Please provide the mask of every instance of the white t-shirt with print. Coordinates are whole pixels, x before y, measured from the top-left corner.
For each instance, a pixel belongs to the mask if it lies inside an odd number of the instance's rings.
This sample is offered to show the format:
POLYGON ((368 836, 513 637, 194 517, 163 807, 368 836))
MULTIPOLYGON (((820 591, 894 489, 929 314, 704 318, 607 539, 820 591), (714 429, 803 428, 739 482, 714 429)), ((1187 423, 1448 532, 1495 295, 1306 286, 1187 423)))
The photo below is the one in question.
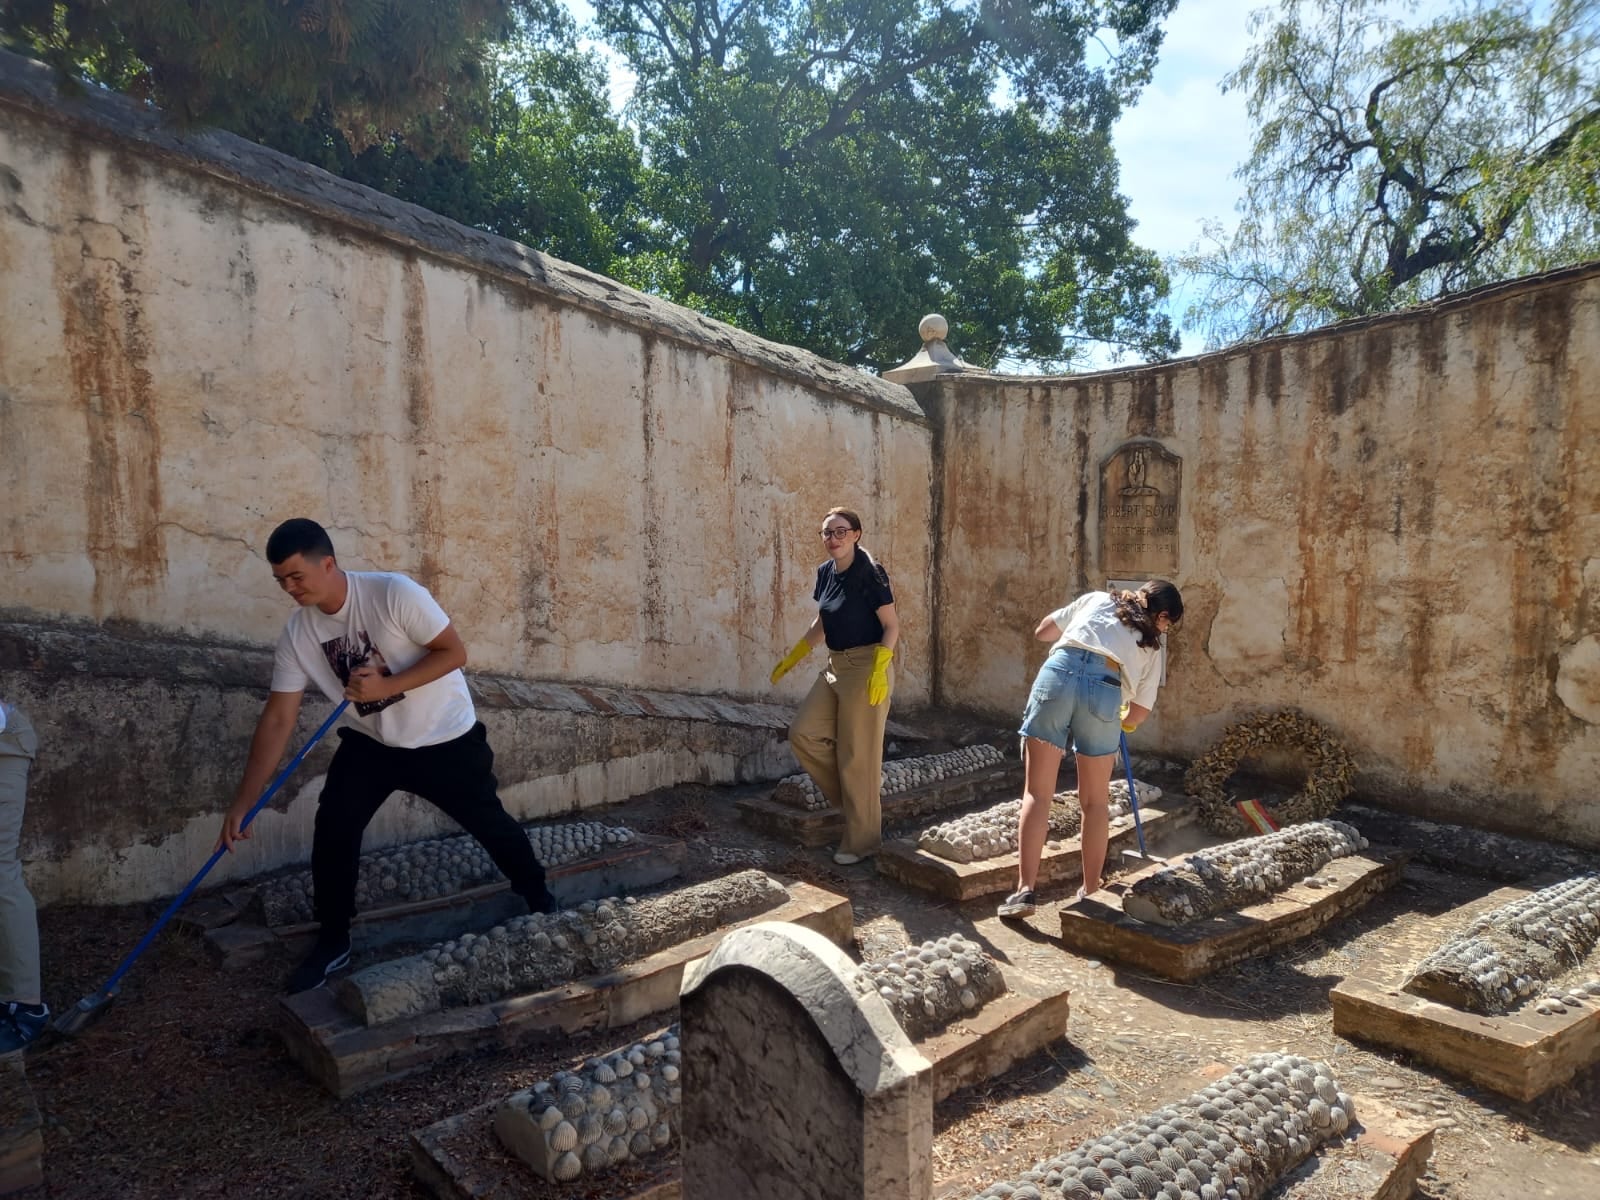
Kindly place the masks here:
POLYGON ((1050 618, 1062 632, 1051 651, 1066 646, 1077 646, 1107 655, 1120 663, 1123 700, 1152 710, 1163 675, 1164 646, 1146 648, 1138 645, 1140 634, 1117 619, 1114 599, 1107 592, 1090 592, 1051 614, 1050 618))
MULTIPOLYGON (((330 615, 311 605, 292 613, 276 646, 271 691, 302 692, 313 682, 329 699, 341 699, 352 669, 365 665, 377 666, 384 676, 404 671, 427 655, 427 645, 449 625, 449 618, 427 590, 403 574, 375 572, 345 572, 349 590, 342 609, 330 615)), ((357 726, 387 746, 415 748, 443 743, 470 731, 477 718, 462 670, 457 669, 434 681, 379 702, 351 704, 357 726)))

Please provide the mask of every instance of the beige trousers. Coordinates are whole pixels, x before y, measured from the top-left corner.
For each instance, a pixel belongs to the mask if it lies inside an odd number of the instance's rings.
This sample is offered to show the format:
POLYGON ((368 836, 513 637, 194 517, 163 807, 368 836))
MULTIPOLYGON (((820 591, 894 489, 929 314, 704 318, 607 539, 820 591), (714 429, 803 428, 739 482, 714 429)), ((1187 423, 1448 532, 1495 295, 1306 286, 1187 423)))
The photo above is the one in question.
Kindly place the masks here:
POLYGON ((14 1000, 33 1005, 41 1000, 38 932, 34 901, 24 881, 19 855, 19 846, 29 770, 37 751, 37 739, 29 719, 19 710, 7 704, 5 728, 0 731, 0 1004, 14 1000))
MULTIPOLYGON (((813 779, 831 806, 844 810, 845 831, 838 850, 863 857, 876 852, 882 841, 880 795, 884 740, 890 697, 875 707, 868 702, 867 690, 877 647, 871 644, 842 651, 830 651, 827 663, 797 713, 789 733, 790 744, 803 769, 813 779)), ((892 698, 894 674, 892 664, 888 674, 892 698)))

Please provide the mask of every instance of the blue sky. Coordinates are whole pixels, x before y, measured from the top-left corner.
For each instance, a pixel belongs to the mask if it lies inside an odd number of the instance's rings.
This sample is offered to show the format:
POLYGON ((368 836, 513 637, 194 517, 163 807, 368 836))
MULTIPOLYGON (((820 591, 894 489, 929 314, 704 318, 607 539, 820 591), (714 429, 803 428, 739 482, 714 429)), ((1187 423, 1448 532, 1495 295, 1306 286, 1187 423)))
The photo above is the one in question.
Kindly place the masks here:
MULTIPOLYGON (((1123 193, 1129 198, 1131 215, 1138 223, 1136 240, 1164 257, 1188 250, 1200 235, 1201 221, 1214 218, 1231 223, 1242 185, 1233 173, 1248 155, 1251 131, 1241 94, 1223 95, 1218 84, 1239 65, 1250 45, 1249 15, 1255 6, 1235 0, 1181 0, 1169 20, 1155 75, 1135 107, 1123 115, 1115 130, 1123 193)), ((1193 296, 1176 277, 1169 309, 1176 322, 1193 296)), ((1181 354, 1197 353, 1203 346, 1200 334, 1187 334, 1181 354)))

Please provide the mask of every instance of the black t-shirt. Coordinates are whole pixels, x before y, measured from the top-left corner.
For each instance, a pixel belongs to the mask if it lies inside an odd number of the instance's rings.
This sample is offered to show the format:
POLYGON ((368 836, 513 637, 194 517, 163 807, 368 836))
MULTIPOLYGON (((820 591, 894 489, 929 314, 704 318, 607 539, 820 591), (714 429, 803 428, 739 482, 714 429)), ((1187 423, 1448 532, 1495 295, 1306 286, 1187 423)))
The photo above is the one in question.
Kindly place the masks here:
POLYGON ((894 601, 887 574, 883 567, 858 548, 849 567, 842 574, 837 572, 831 559, 818 566, 814 597, 818 603, 828 649, 839 651, 881 642, 883 635, 882 623, 877 616, 877 609, 894 601))

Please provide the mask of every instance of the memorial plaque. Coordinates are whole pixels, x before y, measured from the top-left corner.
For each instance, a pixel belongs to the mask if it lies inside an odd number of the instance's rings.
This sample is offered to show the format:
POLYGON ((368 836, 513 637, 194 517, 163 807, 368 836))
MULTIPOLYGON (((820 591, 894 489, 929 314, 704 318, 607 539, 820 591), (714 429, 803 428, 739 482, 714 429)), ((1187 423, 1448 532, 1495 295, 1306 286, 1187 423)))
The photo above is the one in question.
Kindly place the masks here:
POLYGON ((1140 440, 1121 446, 1102 463, 1100 478, 1100 568, 1106 574, 1140 579, 1175 575, 1179 571, 1178 521, 1181 497, 1181 459, 1156 442, 1140 440))

